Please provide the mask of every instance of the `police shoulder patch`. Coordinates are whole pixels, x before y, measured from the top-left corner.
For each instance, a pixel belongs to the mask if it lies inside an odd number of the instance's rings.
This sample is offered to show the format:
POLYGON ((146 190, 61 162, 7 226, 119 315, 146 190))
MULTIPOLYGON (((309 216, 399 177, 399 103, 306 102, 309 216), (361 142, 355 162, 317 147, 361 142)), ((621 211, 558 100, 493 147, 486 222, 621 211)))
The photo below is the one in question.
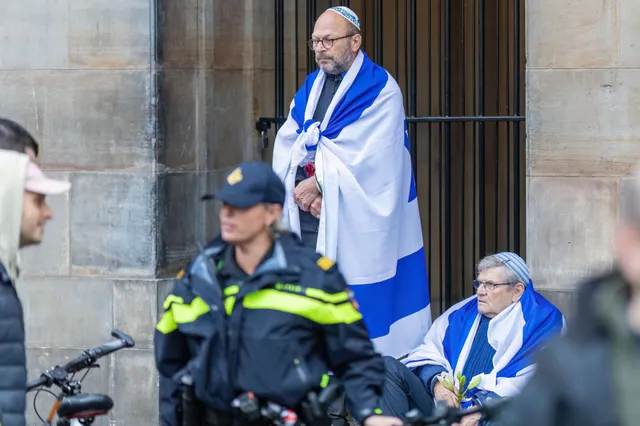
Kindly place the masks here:
POLYGON ((334 262, 324 256, 322 256, 317 260, 316 264, 323 270, 326 271, 331 268, 334 264, 334 262))

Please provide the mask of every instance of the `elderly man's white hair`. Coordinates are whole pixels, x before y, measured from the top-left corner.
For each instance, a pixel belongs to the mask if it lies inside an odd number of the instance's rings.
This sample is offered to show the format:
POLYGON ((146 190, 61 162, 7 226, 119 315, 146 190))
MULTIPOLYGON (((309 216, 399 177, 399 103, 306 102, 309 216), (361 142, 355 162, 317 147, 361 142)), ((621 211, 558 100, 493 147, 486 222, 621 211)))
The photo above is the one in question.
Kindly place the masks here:
POLYGON ((493 268, 502 268, 505 281, 512 284, 520 282, 526 286, 531 283, 531 275, 528 267, 523 259, 515 253, 509 252, 502 252, 486 256, 478 264, 478 273, 493 268))

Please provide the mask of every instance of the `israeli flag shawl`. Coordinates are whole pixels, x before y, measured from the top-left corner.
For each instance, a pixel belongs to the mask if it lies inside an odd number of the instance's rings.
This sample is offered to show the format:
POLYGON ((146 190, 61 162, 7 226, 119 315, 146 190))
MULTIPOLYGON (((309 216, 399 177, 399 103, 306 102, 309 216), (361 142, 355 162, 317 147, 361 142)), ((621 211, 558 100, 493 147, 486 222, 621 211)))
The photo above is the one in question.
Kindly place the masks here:
POLYGON ((325 73, 317 71, 309 75, 291 103, 290 115, 276 136, 272 167, 285 184, 287 194, 283 214, 284 224, 300 236, 299 211, 293 197, 296 167, 315 160, 315 169, 323 185, 323 199, 318 236, 317 251, 335 261, 354 293, 377 351, 392 356, 404 355, 419 344, 431 324, 429 292, 421 226, 406 130, 402 94, 396 82, 388 72, 371 61, 363 52, 359 52, 337 91, 322 122, 311 120, 326 78, 325 73))
MULTIPOLYGON (((490 321, 488 331, 488 342, 496 351, 493 360, 493 370, 488 374, 483 375, 479 387, 469 392, 469 397, 480 390, 493 392, 502 398, 518 394, 535 369, 534 357, 548 339, 565 328, 564 318, 560 311, 535 290, 531 281, 519 301, 509 306, 490 321)), ((475 295, 456 304, 435 320, 422 345, 417 348, 402 362, 411 369, 424 365, 440 365, 450 372, 454 369, 461 372, 467 359, 481 316, 478 312, 477 296, 475 295)), ((467 384, 473 378, 467 377, 467 384)))

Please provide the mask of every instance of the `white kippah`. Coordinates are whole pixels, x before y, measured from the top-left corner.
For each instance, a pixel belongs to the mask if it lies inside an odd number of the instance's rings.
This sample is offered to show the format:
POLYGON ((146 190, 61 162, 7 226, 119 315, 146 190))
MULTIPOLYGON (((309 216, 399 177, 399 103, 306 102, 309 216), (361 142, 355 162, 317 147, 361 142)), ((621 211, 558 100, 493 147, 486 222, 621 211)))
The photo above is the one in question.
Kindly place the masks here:
POLYGON ((360 30, 360 22, 358 16, 349 8, 345 6, 338 6, 327 9, 335 12, 339 14, 350 22, 360 30))

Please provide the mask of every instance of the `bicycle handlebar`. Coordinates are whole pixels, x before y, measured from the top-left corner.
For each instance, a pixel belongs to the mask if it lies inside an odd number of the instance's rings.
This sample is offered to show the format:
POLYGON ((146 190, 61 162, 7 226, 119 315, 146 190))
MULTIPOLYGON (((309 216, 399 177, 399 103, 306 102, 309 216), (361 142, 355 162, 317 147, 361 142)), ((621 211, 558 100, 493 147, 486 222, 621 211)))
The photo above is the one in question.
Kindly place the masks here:
POLYGON ((42 376, 41 377, 35 380, 28 383, 27 386, 27 392, 44 385, 46 384, 48 380, 46 377, 42 376))
POLYGON ((59 383, 65 380, 68 375, 88 368, 92 365, 99 359, 120 349, 134 347, 135 343, 133 339, 128 335, 118 330, 112 330, 111 336, 117 339, 97 347, 90 349, 84 351, 81 355, 61 366, 56 366, 42 373, 39 378, 27 384, 27 392, 44 385, 48 387, 55 383, 59 383))
POLYGON ((136 344, 130 336, 118 330, 113 330, 111 334, 114 337, 118 339, 102 345, 98 347, 84 351, 81 355, 65 364, 61 368, 70 374, 84 369, 97 360, 111 353, 126 347, 132 347, 136 344))

